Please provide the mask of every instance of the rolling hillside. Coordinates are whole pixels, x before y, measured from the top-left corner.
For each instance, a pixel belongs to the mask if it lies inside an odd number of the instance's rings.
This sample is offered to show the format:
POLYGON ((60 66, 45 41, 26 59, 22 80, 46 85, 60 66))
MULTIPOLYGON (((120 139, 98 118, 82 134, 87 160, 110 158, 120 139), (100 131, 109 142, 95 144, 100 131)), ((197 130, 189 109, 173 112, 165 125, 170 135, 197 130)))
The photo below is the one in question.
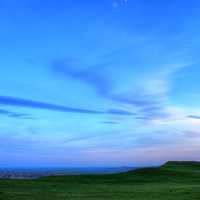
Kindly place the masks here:
POLYGON ((0 180, 0 200, 31 200, 35 199, 40 200, 51 200, 55 199, 62 200, 68 199, 73 200, 78 200, 91 199, 98 200, 102 199, 127 200, 172 200, 200 200, 200 163, 196 162, 176 162, 171 161, 160 167, 156 168, 148 168, 131 171, 124 173, 108 175, 88 175, 66 176, 45 177, 35 180, 0 180))

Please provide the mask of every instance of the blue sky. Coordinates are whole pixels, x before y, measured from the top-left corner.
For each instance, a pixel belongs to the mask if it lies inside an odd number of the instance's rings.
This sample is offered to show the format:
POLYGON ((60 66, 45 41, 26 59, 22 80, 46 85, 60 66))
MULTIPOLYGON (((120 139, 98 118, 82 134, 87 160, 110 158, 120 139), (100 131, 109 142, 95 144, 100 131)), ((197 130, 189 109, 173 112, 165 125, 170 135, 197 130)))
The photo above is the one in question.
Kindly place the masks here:
POLYGON ((31 0, 1 0, 0 5, 0 121, 0 166, 132 166, 156 165, 169 160, 200 160, 200 110, 199 106, 200 98, 199 76, 200 72, 199 65, 200 61, 198 53, 200 49, 200 2, 196 0, 104 0, 100 1, 78 0, 51 0, 47 1, 31 0))

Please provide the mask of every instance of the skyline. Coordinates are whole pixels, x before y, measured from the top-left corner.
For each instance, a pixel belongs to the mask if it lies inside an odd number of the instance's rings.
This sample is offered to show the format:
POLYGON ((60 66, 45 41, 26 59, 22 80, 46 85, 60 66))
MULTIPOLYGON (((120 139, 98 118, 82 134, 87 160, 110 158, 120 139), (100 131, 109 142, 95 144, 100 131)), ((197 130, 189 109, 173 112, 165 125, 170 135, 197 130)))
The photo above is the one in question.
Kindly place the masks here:
POLYGON ((198 52, 200 48, 200 15, 199 10, 200 4, 199 0, 167 0, 163 1, 155 0, 111 0, 93 1, 51 0, 47 1, 31 0, 1 0, 0 5, 0 36, 1 40, 0 53, 0 166, 100 166, 142 166, 157 165, 169 160, 200 160, 200 100, 199 59, 198 52))

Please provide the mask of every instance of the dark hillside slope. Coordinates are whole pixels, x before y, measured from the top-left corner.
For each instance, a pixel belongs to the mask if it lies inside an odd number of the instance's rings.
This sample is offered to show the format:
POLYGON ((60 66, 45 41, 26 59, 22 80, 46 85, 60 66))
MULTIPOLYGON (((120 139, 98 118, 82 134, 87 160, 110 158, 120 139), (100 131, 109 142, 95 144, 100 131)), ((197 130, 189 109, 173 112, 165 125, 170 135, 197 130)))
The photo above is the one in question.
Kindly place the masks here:
POLYGON ((64 200, 68 199, 73 200, 147 200, 200 200, 200 163, 196 162, 174 162, 170 161, 160 167, 154 168, 148 168, 135 170, 124 173, 105 175, 84 175, 62 176, 46 177, 35 180, 0 180, 0 200, 64 200))
POLYGON ((101 175, 79 175, 63 176, 47 177, 39 179, 39 180, 48 181, 59 181, 63 182, 68 181, 73 182, 92 183, 90 182, 96 183, 100 182, 109 183, 130 183, 130 182, 134 183, 157 182, 181 182, 186 181, 199 182, 200 184, 200 162, 182 162, 170 161, 160 167, 148 168, 139 169, 126 172, 117 174, 101 175))
POLYGON ((189 181, 196 182, 200 183, 200 162, 180 161, 169 161, 160 167, 140 169, 128 172, 127 173, 127 174, 131 174, 133 178, 137 178, 142 179, 145 181, 158 182, 168 182, 166 181, 173 182, 178 182, 189 181))

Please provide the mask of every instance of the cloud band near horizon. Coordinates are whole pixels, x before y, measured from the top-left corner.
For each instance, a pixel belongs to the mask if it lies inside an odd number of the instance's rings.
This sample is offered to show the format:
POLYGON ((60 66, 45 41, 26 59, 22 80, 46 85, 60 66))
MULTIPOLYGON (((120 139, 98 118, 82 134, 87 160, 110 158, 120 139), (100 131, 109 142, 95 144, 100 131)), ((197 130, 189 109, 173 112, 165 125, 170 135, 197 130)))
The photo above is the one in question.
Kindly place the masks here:
POLYGON ((60 105, 43 102, 31 100, 24 99, 22 98, 7 96, 0 96, 0 105, 16 106, 21 107, 37 109, 49 110, 53 111, 66 112, 72 113, 89 114, 102 114, 121 115, 128 115, 126 116, 134 115, 134 113, 127 111, 119 109, 111 109, 103 111, 94 110, 81 108, 77 108, 60 105))

